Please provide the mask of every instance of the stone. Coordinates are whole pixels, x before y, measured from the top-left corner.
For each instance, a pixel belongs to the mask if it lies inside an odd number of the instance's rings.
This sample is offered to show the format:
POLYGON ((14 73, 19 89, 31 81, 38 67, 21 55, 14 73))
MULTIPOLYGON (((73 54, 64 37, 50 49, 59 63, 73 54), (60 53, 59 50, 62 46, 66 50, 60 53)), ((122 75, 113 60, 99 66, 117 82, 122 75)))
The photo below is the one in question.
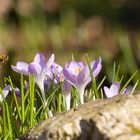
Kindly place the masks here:
POLYGON ((31 129, 31 130, 21 137, 21 140, 140 140, 140 92, 138 91, 132 95, 119 95, 109 99, 91 101, 79 106, 79 107, 71 109, 70 111, 62 113, 53 117, 43 121, 38 125, 31 129))

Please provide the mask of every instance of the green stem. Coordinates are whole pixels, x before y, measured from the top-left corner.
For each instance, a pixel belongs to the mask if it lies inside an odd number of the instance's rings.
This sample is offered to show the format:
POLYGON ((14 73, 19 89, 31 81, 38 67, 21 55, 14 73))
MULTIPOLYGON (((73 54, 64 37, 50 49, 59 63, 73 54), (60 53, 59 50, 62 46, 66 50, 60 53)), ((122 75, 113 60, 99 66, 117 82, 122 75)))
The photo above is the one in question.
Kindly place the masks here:
POLYGON ((4 102, 2 106, 4 107, 2 107, 3 115, 3 127, 4 137, 6 137, 6 131, 7 133, 6 124, 6 116, 5 112, 6 114, 5 109, 5 104, 4 102))
POLYGON ((61 113, 61 97, 62 97, 60 92, 59 94, 58 92, 58 113, 61 113))
POLYGON ((6 106, 6 108, 7 120, 9 132, 9 138, 12 139, 13 139, 13 136, 11 123, 10 117, 11 119, 8 106, 7 102, 5 102, 6 106))
POLYGON ((21 82, 21 116, 22 130, 22 135, 25 131, 25 124, 24 126, 25 120, 25 106, 24 102, 25 104, 24 90, 23 77, 23 75, 21 75, 20 84, 21 82))
POLYGON ((89 58, 87 54, 86 55, 87 62, 90 72, 90 74, 92 82, 92 91, 94 91, 95 98, 98 99, 100 98, 98 92, 97 85, 96 84, 96 80, 94 76, 93 77, 93 73, 91 67, 89 58))
POLYGON ((30 128, 32 128, 34 124, 34 77, 29 76, 29 84, 30 98, 30 128))
POLYGON ((13 93, 15 102, 18 114, 18 115, 21 121, 21 116, 20 109, 17 99, 16 95, 12 81, 10 77, 9 76, 9 80, 13 93))

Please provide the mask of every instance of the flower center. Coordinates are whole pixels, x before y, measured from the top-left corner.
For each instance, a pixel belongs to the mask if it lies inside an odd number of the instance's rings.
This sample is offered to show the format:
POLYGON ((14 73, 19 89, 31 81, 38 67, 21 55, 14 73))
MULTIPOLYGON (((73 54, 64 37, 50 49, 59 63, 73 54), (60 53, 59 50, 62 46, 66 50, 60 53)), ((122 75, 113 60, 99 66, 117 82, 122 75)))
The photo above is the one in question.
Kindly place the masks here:
POLYGON ((79 72, 83 69, 81 67, 77 67, 75 70, 75 72, 78 76, 79 72))
POLYGON ((61 73, 59 80, 61 81, 59 82, 63 82, 63 78, 61 73))

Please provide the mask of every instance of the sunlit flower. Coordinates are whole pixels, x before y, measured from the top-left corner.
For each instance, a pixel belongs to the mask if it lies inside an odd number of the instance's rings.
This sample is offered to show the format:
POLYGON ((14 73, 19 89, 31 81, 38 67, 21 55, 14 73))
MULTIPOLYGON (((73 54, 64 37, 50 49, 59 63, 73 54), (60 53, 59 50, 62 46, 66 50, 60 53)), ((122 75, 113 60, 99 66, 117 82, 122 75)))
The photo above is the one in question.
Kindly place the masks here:
POLYGON ((28 69, 29 65, 29 64, 25 62, 20 61, 18 62, 17 62, 16 66, 11 65, 13 66, 11 66, 14 71, 18 73, 20 73, 24 75, 29 75, 28 69))
POLYGON ((71 97, 71 90, 72 86, 67 80, 63 74, 63 67, 62 67, 56 63, 53 63, 51 67, 50 68, 49 76, 50 74, 52 78, 55 85, 56 85, 57 87, 58 83, 62 84, 61 88, 62 86, 62 92, 65 98, 66 104, 66 109, 68 110, 70 109, 71 97))
MULTIPOLYGON (((80 99, 82 105, 84 102, 84 92, 85 88, 87 85, 91 80, 90 71, 88 65, 82 62, 71 61, 70 63, 67 63, 63 70, 63 73, 64 75, 68 80, 77 90, 80 96, 80 99)), ((97 59, 97 60, 90 63, 91 69, 93 73, 93 76, 96 77, 99 73, 101 69, 102 65, 101 64, 101 58, 97 59)))
POLYGON ((53 81, 53 84, 56 85, 58 84, 58 82, 62 81, 61 76, 62 78, 61 74, 62 76, 63 67, 58 64, 54 62, 49 69, 46 74, 48 79, 48 80, 47 84, 50 85, 50 81, 53 81))
POLYGON ((44 90, 44 83, 46 78, 46 74, 51 65, 53 64, 54 60, 54 55, 52 55, 48 61, 46 62, 48 63, 45 63, 45 59, 43 55, 44 54, 38 53, 35 57, 33 62, 29 64, 28 70, 31 75, 32 73, 35 77, 35 80, 40 89, 44 100, 46 100, 44 90))
POLYGON ((45 80, 46 78, 46 74, 51 65, 53 64, 54 60, 54 55, 53 53, 47 62, 45 62, 45 58, 43 54, 41 53, 37 53, 34 59, 34 61, 29 64, 25 62, 17 62, 17 65, 15 66, 12 65, 12 69, 17 72, 25 75, 29 75, 30 74, 35 76, 35 81, 40 89, 42 94, 42 96, 44 100, 45 101, 46 101, 44 87, 45 80))
MULTIPOLYGON (((120 83, 118 82, 113 83, 110 87, 111 88, 109 88, 105 86, 104 86, 103 90, 104 88, 104 92, 107 98, 110 98, 119 94, 120 87, 120 83)), ((123 94, 127 93, 127 89, 125 88, 121 94, 123 94)))

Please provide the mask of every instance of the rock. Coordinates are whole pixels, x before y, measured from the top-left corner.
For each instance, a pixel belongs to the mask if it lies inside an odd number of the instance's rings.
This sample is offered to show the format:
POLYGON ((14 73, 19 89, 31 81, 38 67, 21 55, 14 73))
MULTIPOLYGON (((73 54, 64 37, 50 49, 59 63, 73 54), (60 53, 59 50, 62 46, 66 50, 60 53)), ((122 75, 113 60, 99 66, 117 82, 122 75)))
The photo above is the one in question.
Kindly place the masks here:
POLYGON ((21 140, 140 140, 140 96, 140 92, 136 92, 134 95, 120 95, 109 99, 93 101, 88 102, 76 108, 72 109, 69 111, 58 115, 49 119, 42 121, 39 125, 34 127, 21 138, 21 140))

